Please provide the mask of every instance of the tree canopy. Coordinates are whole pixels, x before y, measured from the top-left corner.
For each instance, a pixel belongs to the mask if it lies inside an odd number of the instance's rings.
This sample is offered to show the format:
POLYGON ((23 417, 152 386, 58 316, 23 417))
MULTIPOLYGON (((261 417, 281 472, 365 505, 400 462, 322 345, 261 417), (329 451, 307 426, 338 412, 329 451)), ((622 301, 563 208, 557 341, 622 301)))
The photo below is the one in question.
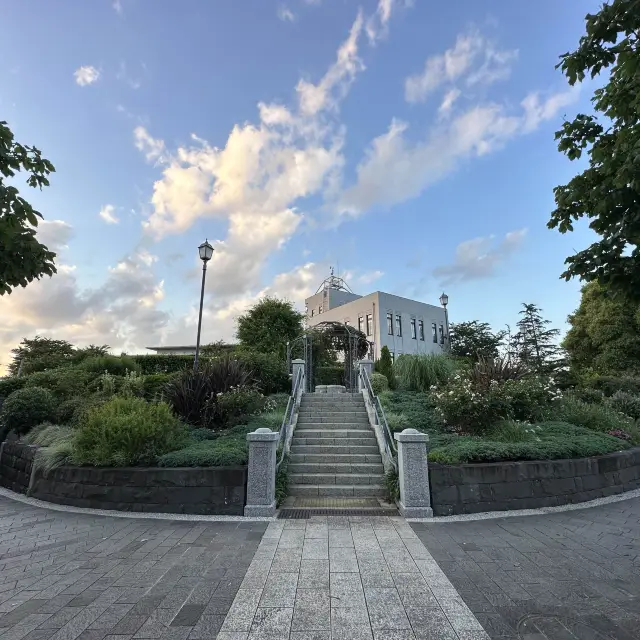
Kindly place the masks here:
POLYGON ((6 183, 6 178, 12 178, 23 169, 29 175, 26 181, 28 186, 41 188, 50 184, 47 176, 56 170, 51 162, 43 158, 40 151, 36 147, 24 146, 16 142, 13 134, 5 121, 0 121, 0 295, 11 292, 17 286, 25 287, 28 283, 45 275, 52 275, 57 271, 53 261, 56 255, 36 239, 36 229, 38 222, 44 216, 21 197, 17 188, 6 183))
POLYGON ((565 122, 556 135, 559 150, 573 160, 580 158, 585 150, 589 158, 589 167, 566 184, 554 189, 556 206, 547 225, 564 233, 573 230, 573 223, 582 218, 590 219, 589 226, 601 239, 566 259, 567 268, 561 277, 568 279, 578 277, 588 282, 597 281, 617 292, 640 299, 640 149, 640 2, 636 0, 614 0, 604 4, 598 13, 586 15, 586 32, 575 51, 562 55, 559 65, 571 85, 581 81, 589 74, 592 78, 607 68, 610 76, 604 86, 595 90, 592 102, 598 115, 579 114, 570 122, 565 122))
POLYGON ((475 363, 481 358, 494 359, 498 357, 500 348, 507 332, 503 331, 493 332, 488 323, 475 320, 450 324, 450 334, 451 354, 468 360, 475 363))
POLYGON ((304 316, 295 309, 290 301, 282 300, 272 297, 265 297, 258 302, 244 314, 237 318, 237 337, 241 345, 262 352, 278 352, 283 358, 286 353, 286 341, 291 341, 302 333, 303 329, 302 321, 304 316))
POLYGON ((530 369, 540 374, 550 373, 564 364, 562 349, 558 341, 561 332, 548 326, 552 323, 542 317, 542 310, 534 304, 522 303, 521 317, 517 324, 518 331, 512 338, 512 343, 510 347, 511 354, 515 356, 517 360, 530 369))
POLYGON ((64 340, 57 340, 36 335, 33 339, 23 338, 19 346, 12 349, 13 359, 8 368, 10 374, 16 375, 20 369, 21 362, 23 366, 22 374, 40 370, 55 368, 69 362, 74 354, 75 350, 72 344, 64 340))
POLYGON ((583 286, 581 302, 577 310, 569 316, 568 321, 571 326, 563 342, 563 346, 568 353, 572 367, 579 371, 590 371, 603 374, 640 373, 640 303, 620 295, 614 296, 604 287, 596 282, 583 286))

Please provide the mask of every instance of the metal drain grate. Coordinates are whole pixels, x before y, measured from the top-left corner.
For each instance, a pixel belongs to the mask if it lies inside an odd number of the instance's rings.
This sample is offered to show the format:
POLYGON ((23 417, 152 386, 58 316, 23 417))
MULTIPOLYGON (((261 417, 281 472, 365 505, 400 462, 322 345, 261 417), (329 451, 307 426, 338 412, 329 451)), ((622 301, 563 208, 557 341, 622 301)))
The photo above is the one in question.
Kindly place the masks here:
POLYGON ((314 508, 306 509, 281 509, 278 514, 278 519, 308 519, 312 516, 326 515, 327 516, 374 516, 378 517, 383 516, 398 516, 397 510, 391 509, 348 509, 314 508))

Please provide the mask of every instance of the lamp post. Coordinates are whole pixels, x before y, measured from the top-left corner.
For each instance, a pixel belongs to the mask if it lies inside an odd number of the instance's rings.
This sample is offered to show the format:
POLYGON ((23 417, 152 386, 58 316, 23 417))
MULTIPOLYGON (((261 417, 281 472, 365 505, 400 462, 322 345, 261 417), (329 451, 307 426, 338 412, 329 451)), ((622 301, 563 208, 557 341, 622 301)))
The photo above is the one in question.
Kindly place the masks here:
POLYGON ((447 294, 443 292, 439 299, 440 302, 444 309, 445 313, 445 319, 446 341, 446 350, 450 351, 451 347, 450 342, 449 329, 448 314, 447 307, 449 298, 447 294))
POLYGON ((194 371, 197 371, 199 355, 202 318, 204 293, 207 263, 212 257, 214 249, 207 240, 199 246, 199 256, 203 263, 203 268, 199 313, 197 336, 196 351, 194 362, 194 371))

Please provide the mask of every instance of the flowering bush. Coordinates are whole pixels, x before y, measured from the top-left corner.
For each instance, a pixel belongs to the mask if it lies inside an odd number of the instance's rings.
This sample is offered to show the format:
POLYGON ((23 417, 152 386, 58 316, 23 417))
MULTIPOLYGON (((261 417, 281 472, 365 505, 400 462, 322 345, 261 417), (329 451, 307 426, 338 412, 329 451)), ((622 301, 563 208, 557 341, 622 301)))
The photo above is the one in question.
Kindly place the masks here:
POLYGON ((251 388, 238 388, 232 387, 229 391, 218 393, 212 408, 215 412, 215 417, 213 421, 219 426, 232 424, 242 417, 256 415, 262 412, 265 408, 266 401, 263 395, 256 390, 251 388))
POLYGON ((145 377, 137 372, 127 370, 120 386, 120 394, 124 396, 134 397, 142 397, 144 394, 144 383, 145 377))

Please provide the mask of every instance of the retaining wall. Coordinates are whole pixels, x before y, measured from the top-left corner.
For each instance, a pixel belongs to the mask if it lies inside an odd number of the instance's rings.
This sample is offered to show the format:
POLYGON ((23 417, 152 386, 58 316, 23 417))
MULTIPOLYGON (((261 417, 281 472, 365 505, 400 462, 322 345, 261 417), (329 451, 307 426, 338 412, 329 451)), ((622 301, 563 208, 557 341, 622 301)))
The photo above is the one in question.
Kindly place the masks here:
POLYGON ((0 456, 0 486, 4 487, 19 493, 26 494, 28 489, 37 447, 22 444, 15 442, 5 441, 2 445, 0 456))
POLYGON ((492 511, 539 508, 587 501, 640 488, 640 447, 598 457, 580 459, 489 463, 448 466, 429 463, 429 471, 432 506, 435 515, 465 514, 492 511))

